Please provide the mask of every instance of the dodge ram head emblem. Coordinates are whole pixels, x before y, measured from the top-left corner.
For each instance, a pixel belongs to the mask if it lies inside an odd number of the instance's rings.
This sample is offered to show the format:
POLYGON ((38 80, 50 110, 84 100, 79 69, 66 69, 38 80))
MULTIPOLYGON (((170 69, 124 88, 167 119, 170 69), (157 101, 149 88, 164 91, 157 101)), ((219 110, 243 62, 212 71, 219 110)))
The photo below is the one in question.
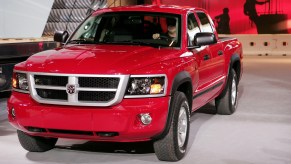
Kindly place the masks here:
POLYGON ((76 85, 72 85, 68 84, 66 87, 66 90, 68 94, 74 94, 76 91, 76 85))

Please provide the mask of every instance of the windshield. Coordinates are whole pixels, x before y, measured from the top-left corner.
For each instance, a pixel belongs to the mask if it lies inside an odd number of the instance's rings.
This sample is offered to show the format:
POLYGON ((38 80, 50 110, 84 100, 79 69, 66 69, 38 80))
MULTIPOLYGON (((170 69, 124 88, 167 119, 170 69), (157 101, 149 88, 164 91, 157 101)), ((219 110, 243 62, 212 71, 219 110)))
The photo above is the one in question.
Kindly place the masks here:
POLYGON ((181 32, 180 25, 181 19, 179 15, 160 13, 138 12, 115 12, 111 13, 107 13, 99 15, 94 15, 90 17, 80 25, 71 38, 67 43, 70 44, 121 44, 144 45, 162 47, 180 47, 181 41, 181 32))

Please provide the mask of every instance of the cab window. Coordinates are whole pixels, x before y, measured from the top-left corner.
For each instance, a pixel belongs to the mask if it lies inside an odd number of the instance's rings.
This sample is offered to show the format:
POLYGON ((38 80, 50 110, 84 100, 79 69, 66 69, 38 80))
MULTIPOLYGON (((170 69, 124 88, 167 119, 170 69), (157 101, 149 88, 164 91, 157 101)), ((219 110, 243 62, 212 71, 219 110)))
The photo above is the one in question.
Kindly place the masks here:
POLYGON ((192 44, 194 40, 195 35, 200 32, 201 32, 197 21, 193 13, 189 13, 191 14, 188 14, 187 22, 187 26, 188 42, 188 46, 193 46, 192 44))
POLYGON ((203 29, 200 29, 204 32, 209 32, 213 33, 213 30, 209 19, 205 13, 203 12, 197 12, 197 14, 200 20, 201 24, 201 28, 203 29))

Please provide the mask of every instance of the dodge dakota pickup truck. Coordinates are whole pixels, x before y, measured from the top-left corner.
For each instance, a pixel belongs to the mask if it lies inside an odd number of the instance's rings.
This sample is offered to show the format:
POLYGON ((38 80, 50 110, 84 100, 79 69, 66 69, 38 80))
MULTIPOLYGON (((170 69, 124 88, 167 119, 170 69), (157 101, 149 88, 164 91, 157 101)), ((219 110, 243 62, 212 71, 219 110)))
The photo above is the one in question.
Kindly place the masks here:
POLYGON ((150 5, 148 6, 136 6, 109 8, 99 10, 88 16, 70 36, 66 31, 57 31, 53 40, 64 43, 61 47, 51 50, 44 51, 33 55, 24 62, 18 64, 14 67, 13 82, 13 91, 8 103, 8 117, 11 124, 16 127, 19 140, 23 148, 31 152, 43 152, 54 148, 58 138, 69 138, 109 142, 129 142, 152 141, 155 153, 159 160, 168 161, 178 161, 185 156, 189 137, 190 117, 193 112, 211 101, 215 101, 216 110, 218 114, 229 115, 235 112, 238 102, 238 86, 243 70, 241 42, 234 38, 219 38, 209 15, 205 10, 199 8, 159 5, 150 5))

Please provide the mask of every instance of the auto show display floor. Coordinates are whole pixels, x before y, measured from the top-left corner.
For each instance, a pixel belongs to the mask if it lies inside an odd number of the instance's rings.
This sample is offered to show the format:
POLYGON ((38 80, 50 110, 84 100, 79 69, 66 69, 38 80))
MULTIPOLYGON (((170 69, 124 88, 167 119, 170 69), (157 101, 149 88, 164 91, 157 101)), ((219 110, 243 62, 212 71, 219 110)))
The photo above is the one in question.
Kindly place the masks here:
MULTIPOLYGON (((233 115, 228 116, 207 114, 213 112, 213 106, 210 104, 203 108, 204 113, 194 113, 191 118, 190 136, 187 155, 177 163, 206 164, 269 164, 284 164, 291 163, 291 57, 257 56, 246 56, 244 59, 244 73, 239 88, 239 102, 237 110, 233 115)), ((0 122, 0 163, 5 164, 20 164, 47 163, 51 164, 58 163, 68 163, 72 164, 89 163, 104 163, 108 164, 117 163, 137 163, 141 164, 150 163, 161 163, 155 156, 151 142, 135 143, 115 143, 93 142, 64 139, 60 139, 57 144, 56 148, 43 153, 36 153, 28 152, 21 147, 18 141, 15 129, 5 119, 0 122)), ((0 107, 3 109, 6 105, 6 98, 0 98, 0 107)))

